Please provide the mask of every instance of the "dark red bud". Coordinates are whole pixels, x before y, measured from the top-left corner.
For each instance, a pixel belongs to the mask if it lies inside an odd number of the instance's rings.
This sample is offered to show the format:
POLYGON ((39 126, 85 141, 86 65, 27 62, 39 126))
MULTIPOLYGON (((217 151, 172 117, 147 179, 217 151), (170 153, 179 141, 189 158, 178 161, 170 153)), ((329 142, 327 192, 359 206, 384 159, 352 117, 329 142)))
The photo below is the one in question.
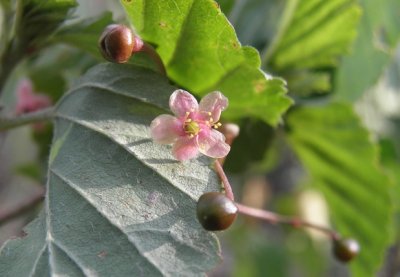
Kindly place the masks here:
POLYGON ((348 262, 352 260, 353 258, 357 256, 360 250, 360 247, 357 241, 353 239, 349 238, 345 239, 341 239, 335 240, 333 242, 333 252, 335 257, 340 261, 344 262, 348 262))
POLYGON ((218 231, 227 229, 234 221, 236 218, 238 209, 233 201, 228 198, 223 194, 218 192, 210 192, 202 195, 199 199, 197 203, 197 216, 199 221, 204 229, 211 231, 218 231))
POLYGON ((113 24, 106 27, 101 36, 99 42, 100 51, 105 59, 115 63, 124 63, 128 61, 132 54, 132 52, 136 52, 143 46, 143 42, 141 41, 139 37, 135 36, 130 28, 124 25, 113 24))

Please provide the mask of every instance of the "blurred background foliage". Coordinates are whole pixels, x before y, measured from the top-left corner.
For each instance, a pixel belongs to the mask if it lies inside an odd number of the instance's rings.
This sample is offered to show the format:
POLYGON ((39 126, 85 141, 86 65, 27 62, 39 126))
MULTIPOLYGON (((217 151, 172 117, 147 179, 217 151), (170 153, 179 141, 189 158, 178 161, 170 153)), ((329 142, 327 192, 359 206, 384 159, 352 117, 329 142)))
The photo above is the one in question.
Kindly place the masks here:
MULTIPOLYGON (((236 120, 242 129, 225 163, 225 167, 233 181, 237 198, 247 205, 273 210, 288 215, 298 215, 310 221, 326 225, 330 224, 347 236, 352 236, 360 241, 363 249, 359 258, 349 268, 332 260, 330 241, 318 233, 278 226, 272 226, 246 218, 240 218, 228 232, 221 233, 224 261, 210 276, 348 276, 394 276, 400 272, 400 74, 400 2, 396 0, 329 0, 219 0, 219 5, 235 29, 240 42, 254 47, 260 52, 263 70, 286 80, 290 96, 296 102, 276 129, 259 118, 251 116, 236 120)), ((2 112, 12 113, 16 103, 15 90, 20 80, 26 78, 32 80, 35 91, 48 95, 55 103, 79 76, 101 60, 96 47, 99 35, 105 26, 114 21, 127 23, 119 1, 93 0, 81 0, 76 10, 58 10, 61 15, 69 14, 69 20, 63 23, 55 16, 53 25, 41 35, 46 37, 45 43, 37 46, 37 40, 31 40, 29 45, 40 50, 40 55, 32 55, 18 66, 7 83, 1 101, 4 105, 2 112)), ((50 125, 37 130, 28 126, 0 134, 0 210, 11 208, 45 183, 46 165, 52 130, 50 125)), ((0 226, 0 245, 11 236, 21 235, 21 228, 35 216, 39 207, 0 226)), ((150 66, 145 56, 139 56, 129 62, 150 66)), ((1 28, 7 27, 7 14, 2 13, 1 28)))

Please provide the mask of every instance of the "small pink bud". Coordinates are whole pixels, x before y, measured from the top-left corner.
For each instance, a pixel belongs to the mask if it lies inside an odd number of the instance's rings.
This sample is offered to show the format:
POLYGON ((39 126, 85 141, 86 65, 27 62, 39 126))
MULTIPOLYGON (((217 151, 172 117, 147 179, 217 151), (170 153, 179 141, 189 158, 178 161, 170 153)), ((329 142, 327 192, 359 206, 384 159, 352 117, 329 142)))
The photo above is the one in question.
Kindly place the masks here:
POLYGON ((15 111, 17 115, 36 111, 47 107, 51 105, 51 99, 46 95, 38 93, 34 93, 32 86, 32 83, 28 80, 22 80, 19 84, 16 91, 17 97, 17 102, 16 106, 15 111))

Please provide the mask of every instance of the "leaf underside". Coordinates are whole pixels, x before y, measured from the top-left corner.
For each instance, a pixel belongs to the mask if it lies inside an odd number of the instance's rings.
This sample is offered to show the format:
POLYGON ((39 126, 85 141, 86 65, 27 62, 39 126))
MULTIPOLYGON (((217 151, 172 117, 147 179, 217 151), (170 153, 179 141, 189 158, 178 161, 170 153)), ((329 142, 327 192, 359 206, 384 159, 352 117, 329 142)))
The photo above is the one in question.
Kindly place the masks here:
POLYGON ((199 95, 203 95, 214 90, 219 90, 230 99, 230 107, 223 116, 232 119, 250 115, 258 117, 272 125, 276 125, 280 120, 282 115, 293 102, 285 96, 286 91, 284 80, 265 75, 260 69, 260 58, 258 53, 254 48, 241 46, 233 28, 219 8, 215 1, 209 0, 121 0, 123 5, 130 20, 138 33, 144 40, 154 44, 166 67, 168 76, 179 85, 199 95))
POLYGON ((303 108, 296 109, 290 113, 288 119, 289 141, 312 178, 312 185, 323 192, 329 205, 334 225, 344 237, 352 237, 358 240, 361 246, 361 251, 358 257, 350 263, 352 276, 374 276, 383 260, 385 250, 389 242, 391 222, 390 217, 392 209, 391 201, 388 193, 390 186, 389 180, 377 167, 378 154, 375 148, 369 140, 367 131, 361 127, 360 123, 349 106, 335 103, 328 106, 303 108))
POLYGON ((71 276, 155 276, 202 275, 213 268, 220 259, 219 244, 214 235, 202 229, 196 218, 196 200, 205 191, 218 191, 220 186, 216 175, 210 166, 212 161, 204 157, 189 162, 181 163, 172 158, 170 146, 156 145, 148 136, 150 122, 157 115, 165 112, 169 96, 174 89, 164 78, 151 71, 132 66, 105 64, 93 68, 61 101, 57 108, 53 145, 51 150, 45 207, 39 218, 27 227, 27 238, 11 240, 2 247, 0 254, 0 276, 41 276, 65 274, 71 276))

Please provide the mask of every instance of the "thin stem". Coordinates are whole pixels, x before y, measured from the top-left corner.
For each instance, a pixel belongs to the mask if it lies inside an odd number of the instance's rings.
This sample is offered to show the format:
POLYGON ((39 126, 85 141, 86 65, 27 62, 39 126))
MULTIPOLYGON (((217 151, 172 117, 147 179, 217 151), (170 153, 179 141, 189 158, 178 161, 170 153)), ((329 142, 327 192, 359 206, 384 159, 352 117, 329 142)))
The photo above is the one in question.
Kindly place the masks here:
POLYGON ((215 168, 219 176, 224 187, 225 192, 226 196, 227 197, 231 200, 234 201, 234 196, 232 188, 226 175, 222 167, 221 163, 217 160, 215 162, 215 168))
POLYGON ((314 229, 322 232, 328 235, 334 240, 338 240, 340 237, 340 235, 332 229, 325 227, 312 223, 304 221, 301 218, 283 216, 272 212, 258 209, 250 207, 237 203, 236 204, 239 213, 249 216, 261 219, 273 224, 277 224, 278 223, 283 224, 287 224, 297 228, 306 227, 314 229))
POLYGON ((145 42, 143 42, 143 46, 141 47, 140 51, 146 53, 155 63, 158 67, 159 71, 164 75, 166 75, 166 70, 161 58, 159 55, 151 45, 145 42))
POLYGON ((42 121, 51 120, 54 116, 54 109, 55 108, 52 107, 44 109, 34 112, 25 114, 15 117, 0 117, 0 132, 3 131, 25 125, 33 123, 42 121))
POLYGON ((19 216, 27 211, 28 211, 33 207, 42 201, 43 201, 45 195, 45 191, 44 188, 41 188, 40 191, 31 196, 30 198, 23 201, 17 206, 8 210, 0 211, 0 226, 4 224, 10 220, 19 216))

